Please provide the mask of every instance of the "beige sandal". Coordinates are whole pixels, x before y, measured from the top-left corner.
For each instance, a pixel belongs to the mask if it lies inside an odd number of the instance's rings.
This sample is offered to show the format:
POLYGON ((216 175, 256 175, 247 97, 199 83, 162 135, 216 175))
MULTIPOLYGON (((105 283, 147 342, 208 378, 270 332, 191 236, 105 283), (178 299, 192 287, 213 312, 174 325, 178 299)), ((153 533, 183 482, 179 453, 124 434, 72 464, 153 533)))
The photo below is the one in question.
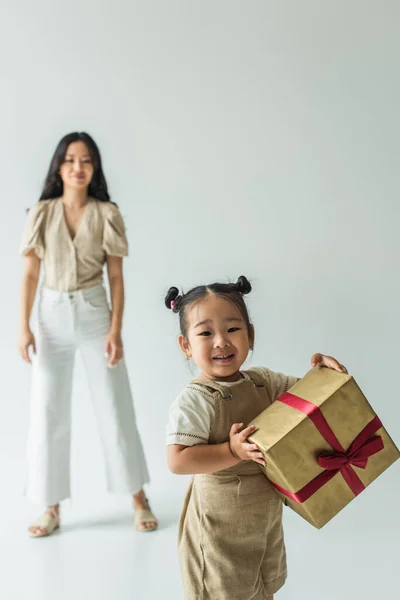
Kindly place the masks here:
POLYGON ((152 512, 148 503, 147 497, 146 501, 148 508, 144 509, 135 509, 134 518, 136 530, 140 532, 146 532, 155 531, 158 526, 158 521, 152 512), (146 528, 142 528, 139 526, 147 523, 153 523, 154 527, 148 529, 146 528))
POLYGON ((58 513, 48 510, 36 521, 30 525, 30 528, 40 528, 44 530, 44 533, 39 531, 33 532, 28 529, 29 536, 37 538, 38 537, 45 537, 49 536, 55 532, 60 526, 60 518, 58 513))

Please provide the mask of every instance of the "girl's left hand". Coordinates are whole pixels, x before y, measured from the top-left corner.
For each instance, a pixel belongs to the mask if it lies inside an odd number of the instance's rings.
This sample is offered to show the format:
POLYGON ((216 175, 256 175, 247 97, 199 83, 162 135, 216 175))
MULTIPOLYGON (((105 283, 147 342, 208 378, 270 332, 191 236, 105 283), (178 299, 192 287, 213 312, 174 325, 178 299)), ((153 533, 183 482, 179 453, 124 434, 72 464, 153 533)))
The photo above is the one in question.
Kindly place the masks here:
POLYGON ((110 331, 106 339, 105 348, 105 356, 109 359, 108 366, 113 367, 119 363, 123 356, 123 345, 121 335, 110 331))
POLYGON ((315 353, 311 359, 311 363, 312 367, 321 366, 329 368, 333 370, 347 374, 348 372, 345 366, 341 364, 334 358, 320 353, 315 353))

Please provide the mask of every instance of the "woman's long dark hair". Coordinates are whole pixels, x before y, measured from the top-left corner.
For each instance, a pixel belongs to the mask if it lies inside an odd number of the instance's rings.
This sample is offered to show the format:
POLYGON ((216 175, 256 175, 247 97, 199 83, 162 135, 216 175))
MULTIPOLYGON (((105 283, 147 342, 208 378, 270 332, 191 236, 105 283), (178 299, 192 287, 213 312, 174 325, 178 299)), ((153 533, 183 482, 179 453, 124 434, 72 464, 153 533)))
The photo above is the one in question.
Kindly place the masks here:
POLYGON ((67 135, 61 139, 54 153, 44 185, 40 200, 48 200, 60 197, 63 193, 63 183, 59 171, 65 159, 68 148, 71 143, 81 141, 87 146, 92 162, 94 170, 92 180, 89 186, 88 193, 91 197, 104 202, 110 201, 106 180, 103 172, 100 152, 98 147, 90 135, 84 132, 75 132, 67 135))

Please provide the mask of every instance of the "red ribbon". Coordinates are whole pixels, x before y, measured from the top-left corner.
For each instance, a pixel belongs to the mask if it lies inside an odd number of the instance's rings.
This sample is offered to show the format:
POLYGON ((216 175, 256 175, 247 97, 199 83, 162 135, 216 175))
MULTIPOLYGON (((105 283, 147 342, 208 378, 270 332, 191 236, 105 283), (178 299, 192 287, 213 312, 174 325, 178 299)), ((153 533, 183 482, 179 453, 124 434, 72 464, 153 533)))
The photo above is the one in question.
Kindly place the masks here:
POLYGON ((373 435, 383 426, 377 415, 361 432, 355 439, 347 450, 345 450, 330 427, 319 407, 308 401, 289 393, 285 393, 277 400, 307 415, 333 450, 321 453, 317 460, 319 465, 325 470, 295 494, 272 482, 271 483, 278 491, 298 503, 302 504, 340 472, 343 477, 356 497, 366 488, 352 467, 356 466, 365 470, 369 457, 381 451, 384 447, 382 437, 373 435))

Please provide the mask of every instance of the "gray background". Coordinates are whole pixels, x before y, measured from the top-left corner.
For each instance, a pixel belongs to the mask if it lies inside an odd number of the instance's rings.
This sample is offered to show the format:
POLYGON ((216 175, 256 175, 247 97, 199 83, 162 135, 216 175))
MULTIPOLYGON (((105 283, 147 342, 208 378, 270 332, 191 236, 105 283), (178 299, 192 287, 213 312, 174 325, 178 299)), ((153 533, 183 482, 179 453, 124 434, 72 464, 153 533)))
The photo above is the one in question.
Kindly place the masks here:
MULTIPOLYGON (((171 285, 184 286, 247 275, 255 287, 248 301, 258 336, 252 363, 300 376, 308 370, 310 355, 317 350, 334 355, 348 367, 396 441, 400 440, 400 402, 397 383, 399 352, 399 206, 400 4, 394 0, 177 1, 49 1, 2 3, 0 18, 1 59, 0 161, 2 176, 2 217, 0 221, 0 254, 2 258, 1 335, 0 471, 2 475, 1 514, 5 521, 0 543, 0 559, 3 564, 0 593, 6 600, 69 598, 182 598, 175 549, 176 523, 187 479, 169 474, 165 464, 165 425, 171 400, 192 375, 176 346, 177 319, 163 307, 164 291, 171 285), (149 493, 163 524, 159 532, 147 537, 132 533, 128 500, 106 497, 100 445, 80 361, 77 366, 74 401, 73 503, 66 506, 64 535, 38 541, 26 538, 25 525, 38 509, 27 506, 23 494, 30 369, 17 357, 18 299, 22 263, 17 254, 26 208, 35 203, 58 138, 72 130, 88 130, 100 145, 110 189, 125 218, 131 251, 125 268, 127 301, 124 336, 136 407, 153 480, 149 493)), ((396 598, 400 522, 398 508, 400 487, 398 463, 320 533, 287 510, 285 517, 291 577, 279 598, 287 600, 396 598)))

